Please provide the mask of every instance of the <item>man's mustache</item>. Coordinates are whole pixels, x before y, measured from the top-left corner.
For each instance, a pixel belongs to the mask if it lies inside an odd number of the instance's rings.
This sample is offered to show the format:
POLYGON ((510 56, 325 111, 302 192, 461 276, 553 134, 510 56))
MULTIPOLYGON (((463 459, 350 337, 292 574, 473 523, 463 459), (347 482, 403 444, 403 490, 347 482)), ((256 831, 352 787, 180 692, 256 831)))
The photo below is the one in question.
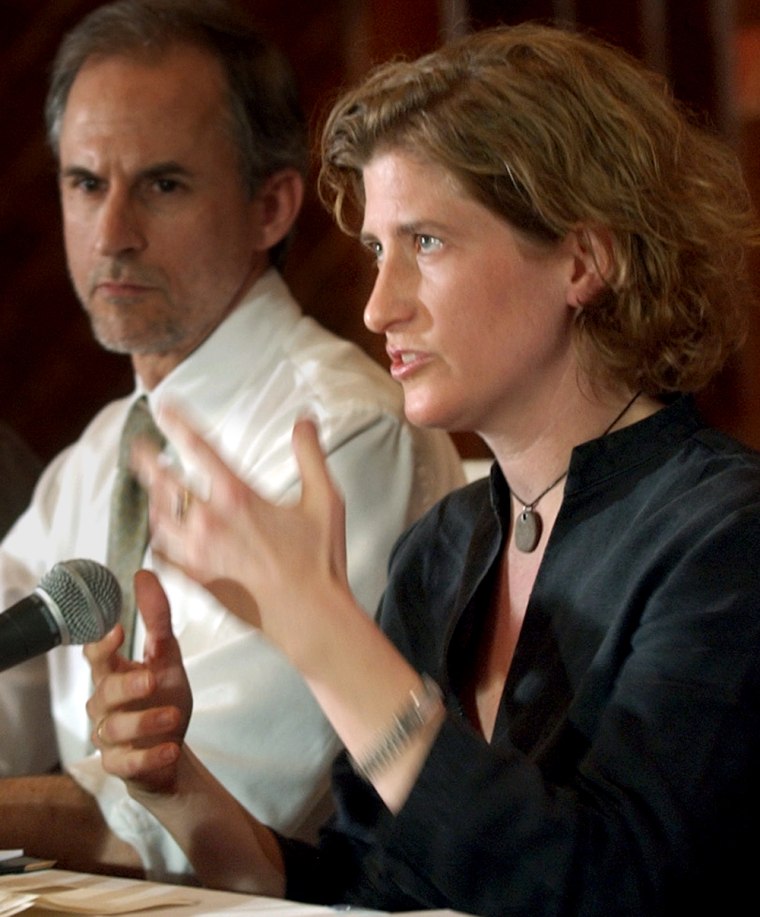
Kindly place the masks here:
POLYGON ((162 286, 162 279, 158 272, 144 266, 128 265, 118 261, 111 261, 98 266, 90 277, 90 288, 93 292, 98 286, 104 283, 119 283, 137 286, 150 287, 162 286))

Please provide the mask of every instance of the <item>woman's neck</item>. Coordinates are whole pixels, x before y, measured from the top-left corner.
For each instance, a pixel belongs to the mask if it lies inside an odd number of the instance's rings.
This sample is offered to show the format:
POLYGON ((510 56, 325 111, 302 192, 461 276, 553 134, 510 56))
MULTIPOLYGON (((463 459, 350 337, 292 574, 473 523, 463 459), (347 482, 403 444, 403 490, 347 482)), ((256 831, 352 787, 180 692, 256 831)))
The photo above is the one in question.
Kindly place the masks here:
POLYGON ((661 403, 645 395, 627 391, 591 393, 578 389, 572 395, 554 399, 543 416, 534 411, 529 417, 516 417, 497 434, 481 434, 494 455, 519 502, 528 506, 550 487, 542 502, 556 489, 561 493, 563 476, 567 471, 573 449, 583 443, 637 422, 659 410, 661 403))

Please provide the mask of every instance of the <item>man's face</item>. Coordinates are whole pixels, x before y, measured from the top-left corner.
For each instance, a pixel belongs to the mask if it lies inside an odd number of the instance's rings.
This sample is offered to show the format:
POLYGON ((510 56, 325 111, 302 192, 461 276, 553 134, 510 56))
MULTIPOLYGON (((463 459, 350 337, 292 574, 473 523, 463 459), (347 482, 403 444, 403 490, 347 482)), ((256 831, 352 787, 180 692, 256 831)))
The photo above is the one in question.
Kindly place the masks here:
POLYGON ((96 338, 107 349, 130 354, 146 384, 154 384, 199 344, 238 303, 242 295, 269 264, 259 236, 259 204, 250 198, 243 180, 238 149, 231 134, 223 71, 216 60, 192 46, 177 46, 155 61, 116 56, 90 59, 74 79, 60 131, 60 187, 67 258, 74 287, 90 317, 96 338))

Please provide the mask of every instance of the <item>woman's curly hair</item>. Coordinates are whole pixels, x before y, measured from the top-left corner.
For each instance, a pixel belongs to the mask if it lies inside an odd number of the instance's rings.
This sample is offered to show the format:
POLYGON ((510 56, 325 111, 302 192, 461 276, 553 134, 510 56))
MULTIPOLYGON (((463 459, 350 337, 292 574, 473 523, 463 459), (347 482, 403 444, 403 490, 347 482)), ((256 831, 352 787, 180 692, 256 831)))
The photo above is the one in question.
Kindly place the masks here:
POLYGON ((413 62, 395 61, 378 67, 362 84, 344 94, 330 112, 323 130, 320 193, 342 228, 353 233, 363 206, 362 169, 379 150, 398 147, 445 166, 474 198, 533 239, 552 246, 572 231, 596 230, 609 242, 612 267, 605 275, 606 291, 577 312, 577 354, 593 379, 609 379, 652 395, 702 389, 742 342, 753 296, 746 265, 747 250, 760 239, 740 166, 729 146, 701 127, 671 96, 663 80, 628 55, 594 38, 550 27, 528 23, 474 33, 413 62))

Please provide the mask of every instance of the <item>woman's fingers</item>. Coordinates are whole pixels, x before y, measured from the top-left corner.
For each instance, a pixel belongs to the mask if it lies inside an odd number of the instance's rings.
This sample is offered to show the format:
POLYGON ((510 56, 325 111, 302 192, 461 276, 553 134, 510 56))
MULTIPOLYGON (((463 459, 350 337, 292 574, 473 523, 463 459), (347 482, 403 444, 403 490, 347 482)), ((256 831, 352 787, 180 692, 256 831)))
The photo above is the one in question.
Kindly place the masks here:
POLYGON ((112 672, 101 679, 98 683, 94 693, 87 702, 86 708, 91 721, 97 726, 104 717, 113 713, 118 709, 145 701, 155 689, 155 678, 149 670, 140 666, 130 671, 122 673, 112 672))
POLYGON ((223 564, 230 555, 231 540, 228 536, 223 550, 216 534, 229 535, 239 517, 243 502, 248 507, 266 503, 235 475, 221 458, 174 408, 166 407, 161 410, 161 422, 189 470, 181 470, 171 466, 148 442, 140 442, 133 448, 131 465, 149 494, 152 537, 152 546, 161 557, 202 582, 224 574, 223 564))
POLYGON ((141 570, 136 573, 134 581, 136 602, 145 628, 144 659, 151 660, 174 639, 171 621, 171 612, 168 599, 156 574, 147 570, 141 570))
POLYGON ((175 706, 143 706, 153 693, 155 680, 150 672, 144 669, 124 674, 112 674, 104 679, 87 705, 93 726, 92 735, 93 746, 100 750, 105 771, 128 781, 138 782, 143 789, 154 790, 165 787, 175 776, 171 766, 178 758, 185 725, 185 713, 175 706))
POLYGON ((145 747, 134 745, 114 745, 106 743, 100 745, 101 757, 104 769, 109 773, 126 781, 139 784, 141 789, 154 791, 162 789, 174 779, 174 772, 171 766, 179 759, 180 747, 175 741, 155 743, 145 747))
POLYGON ((315 520, 318 528, 326 528, 323 542, 328 552, 331 572, 343 582, 347 582, 346 565, 345 521, 345 507, 343 499, 330 474, 326 459, 321 447, 317 427, 311 419, 303 418, 294 425, 292 441, 302 480, 301 508, 315 520))
POLYGON ((107 772, 128 781, 139 782, 144 789, 157 789, 164 786, 173 773, 168 767, 179 758, 180 746, 174 735, 181 715, 175 707, 157 707, 131 713, 120 711, 110 714, 98 723, 93 734, 93 744, 99 749, 103 766, 107 772))
POLYGON ((131 787, 150 792, 167 788, 176 777, 174 765, 178 758, 192 710, 192 696, 177 642, 172 630, 170 607, 165 593, 155 574, 141 570, 135 577, 135 592, 146 633, 144 662, 117 662, 116 650, 120 642, 118 634, 90 647, 86 651, 94 671, 100 674, 94 693, 87 703, 87 711, 92 723, 92 742, 100 750, 104 770, 128 781, 131 787))
POLYGON ((315 422, 309 418, 304 417, 296 421, 293 428, 292 437, 293 447, 304 484, 315 485, 319 484, 326 488, 333 486, 323 451, 320 444, 318 431, 315 422))
POLYGON ((301 496, 297 502, 275 504, 261 496, 235 474, 174 407, 166 407, 160 415, 161 425, 193 475, 207 483, 205 495, 190 493, 181 472, 165 463, 151 446, 143 444, 133 451, 133 466, 150 495, 153 554, 175 566, 210 590, 218 599, 242 619, 259 628, 287 654, 300 652, 300 640, 312 644, 311 631, 318 626, 305 609, 313 591, 347 586, 344 506, 342 496, 333 482, 314 421, 304 418, 294 424, 292 444, 301 479, 301 496))
POLYGON ((170 735, 180 723, 180 712, 175 706, 153 707, 142 710, 115 710, 105 714, 95 725, 94 731, 95 745, 100 748, 133 745, 140 746, 150 742, 157 737, 170 735))
MULTIPOLYGON (((233 498, 240 483, 237 476, 216 451, 197 431, 175 406, 163 404, 160 415, 162 425, 177 449, 188 461, 191 467, 189 483, 174 470, 164 465, 163 485, 173 484, 175 489, 171 496, 173 515, 179 519, 183 513, 176 511, 182 506, 185 493, 189 488, 192 500, 206 501, 212 494, 217 507, 224 506, 235 507, 233 498)), ((254 492, 250 491, 252 500, 262 500, 254 492)))
POLYGON ((124 640, 124 631, 121 624, 117 623, 101 640, 84 646, 83 652, 90 665, 94 684, 98 684, 106 675, 129 667, 128 662, 117 653, 124 640))

